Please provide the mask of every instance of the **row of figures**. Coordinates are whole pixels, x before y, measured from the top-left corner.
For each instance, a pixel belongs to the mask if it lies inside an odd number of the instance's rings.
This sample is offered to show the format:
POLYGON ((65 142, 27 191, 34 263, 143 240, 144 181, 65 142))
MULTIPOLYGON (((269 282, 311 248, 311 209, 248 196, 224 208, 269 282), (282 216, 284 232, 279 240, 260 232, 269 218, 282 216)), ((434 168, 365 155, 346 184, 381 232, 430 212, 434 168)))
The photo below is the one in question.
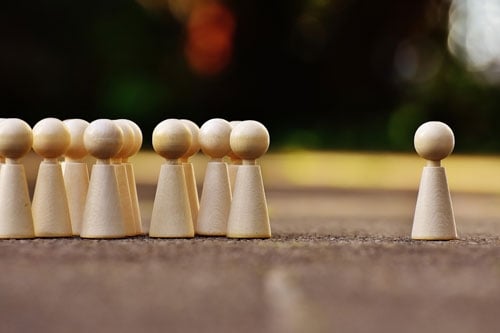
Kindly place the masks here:
POLYGON ((188 120, 167 119, 158 124, 153 131, 152 141, 154 150, 166 160, 161 167, 152 213, 149 233, 150 237, 192 237, 196 234, 207 236, 226 236, 230 238, 271 238, 271 233, 268 212, 260 166, 255 161, 267 152, 269 145, 269 133, 261 123, 251 120, 232 122, 217 118, 206 122, 200 127, 188 120), (201 197, 199 202, 193 168, 188 158, 200 150, 210 158, 206 168, 201 197), (222 159, 227 156, 231 158, 230 168, 222 159))
MULTIPOLYGON (((32 128, 20 118, 0 119, 0 208, 2 215, 0 222, 0 238, 68 237, 77 236, 84 238, 120 238, 144 234, 133 167, 127 160, 140 150, 143 138, 140 128, 130 120, 99 119, 89 123, 80 119, 61 120, 54 118, 47 118, 40 121, 32 128), (32 149, 43 158, 38 170, 32 201, 30 201, 24 166, 18 161, 32 149), (89 178, 87 164, 84 160, 88 154, 96 159, 89 178), (59 161, 64 156, 64 163, 59 161)), ((200 235, 242 238, 270 238, 271 233, 266 201, 260 168, 255 162, 269 148, 269 135, 266 128, 256 121, 228 122, 222 119, 210 119, 200 128, 189 120, 168 119, 158 124, 153 133, 153 147, 166 161, 161 167, 149 231, 150 237, 185 238, 200 235), (201 149, 210 159, 206 172, 201 199, 199 202, 193 165, 187 160, 201 149), (231 157, 232 163, 229 168, 221 159, 227 155, 231 157)))
POLYGON ((142 134, 140 128, 134 122, 125 119, 115 120, 100 119, 90 123, 80 119, 71 119, 63 121, 55 118, 47 118, 40 121, 32 128, 20 118, 0 119, 0 155, 2 160, 0 164, 0 208, 2 215, 0 222, 0 238, 68 237, 73 236, 80 236, 84 238, 114 238, 143 234, 133 167, 128 158, 136 154, 142 146, 142 134), (32 202, 30 200, 24 166, 19 162, 20 158, 27 154, 31 149, 43 158, 39 166, 32 202), (98 160, 93 167, 90 179, 87 164, 84 159, 90 154, 98 160), (59 161, 64 155, 64 162, 59 161))

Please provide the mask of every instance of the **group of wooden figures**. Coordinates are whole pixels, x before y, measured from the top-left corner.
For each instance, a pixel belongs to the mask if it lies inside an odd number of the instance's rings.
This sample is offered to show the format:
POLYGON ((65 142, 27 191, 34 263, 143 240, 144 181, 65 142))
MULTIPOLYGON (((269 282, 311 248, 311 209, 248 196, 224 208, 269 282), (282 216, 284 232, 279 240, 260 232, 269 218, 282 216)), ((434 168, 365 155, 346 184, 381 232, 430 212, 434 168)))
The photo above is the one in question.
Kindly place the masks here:
MULTIPOLYGON (((128 159, 140 150, 142 143, 142 132, 135 122, 124 119, 115 120, 99 119, 89 123, 80 119, 61 120, 54 118, 45 118, 32 128, 20 118, 0 119, 0 210, 2 214, 0 221, 0 238, 70 237, 93 238, 122 238, 144 234, 133 167, 128 159), (32 200, 30 199, 24 167, 19 160, 32 149, 43 158, 39 167, 32 200), (97 160, 89 174, 85 157, 90 154, 97 160)), ((261 171, 255 160, 263 155, 269 147, 269 133, 261 123, 252 120, 232 122, 217 118, 208 121, 200 128, 190 120, 166 119, 155 127, 152 138, 154 150, 166 160, 161 167, 148 236, 170 238, 189 238, 198 235, 240 238, 270 238, 271 231, 261 171), (199 202, 193 168, 188 159, 201 149, 209 158, 201 198, 199 202), (232 157, 230 167, 221 159, 226 156, 232 157)))

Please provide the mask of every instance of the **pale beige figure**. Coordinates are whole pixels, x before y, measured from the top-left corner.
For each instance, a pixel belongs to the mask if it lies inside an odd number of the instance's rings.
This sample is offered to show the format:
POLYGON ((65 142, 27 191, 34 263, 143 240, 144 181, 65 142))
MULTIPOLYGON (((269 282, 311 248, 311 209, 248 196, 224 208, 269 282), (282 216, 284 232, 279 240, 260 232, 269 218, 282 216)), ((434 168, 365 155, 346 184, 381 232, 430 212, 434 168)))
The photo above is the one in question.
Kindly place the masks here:
POLYGON ((234 127, 231 133, 230 140, 231 148, 234 153, 242 159, 242 164, 238 170, 234 186, 233 198, 228 220, 227 233, 227 237, 234 238, 271 238, 271 230, 266 199, 260 165, 256 165, 256 160, 266 153, 270 142, 268 130, 260 123, 252 120, 248 120, 240 123, 234 127))
POLYGON ((120 196, 116 174, 116 168, 110 163, 110 159, 119 152, 123 144, 123 135, 121 130, 112 120, 106 119, 99 119, 90 123, 84 133, 84 145, 88 152, 97 159, 92 168, 84 212, 80 236, 83 238, 121 238, 127 236, 121 204, 120 196))
POLYGON ((73 235, 71 225, 70 214, 62 170, 59 160, 65 153, 70 145, 71 141, 70 133, 67 127, 61 120, 54 118, 46 118, 39 121, 33 128, 33 150, 44 159, 39 166, 33 197, 32 208, 35 235, 38 237, 67 237, 73 235))
POLYGON ((133 236, 137 235, 132 204, 132 200, 130 191, 129 180, 126 168, 122 161, 125 158, 129 156, 131 151, 134 147, 135 141, 134 137, 135 135, 134 130, 130 127, 129 123, 122 119, 123 120, 114 120, 115 124, 122 130, 123 138, 123 143, 121 148, 118 152, 112 159, 112 163, 115 167, 122 211, 127 236, 133 236))
POLYGON ((199 133, 199 140, 201 148, 204 154, 210 158, 206 168, 202 191, 198 216, 196 233, 200 235, 213 236, 225 236, 227 229, 227 222, 231 201, 231 194, 227 164, 222 159, 230 150, 229 139, 231 131, 231 125, 225 120, 218 118, 206 121, 201 127, 199 133))
POLYGON ((192 138, 190 130, 179 120, 175 119, 167 119, 158 124, 153 131, 152 140, 154 150, 160 155, 165 158, 165 163, 161 167, 153 208, 149 233, 150 237, 179 238, 187 238, 194 237, 194 230, 184 172, 183 167, 179 159, 187 152, 191 145, 192 138))
POLYGON ((453 150, 455 141, 452 130, 445 124, 441 122, 433 121, 425 123, 418 128, 415 134, 414 141, 415 148, 418 154, 423 158, 427 160, 427 164, 423 169, 416 205, 411 236, 412 239, 427 240, 452 240, 458 238, 451 199, 447 181, 445 169, 441 165, 441 160, 448 156, 453 150))
MULTIPOLYGON (((1 173, 1 168, 2 166, 5 162, 5 156, 1 155, 1 152, 0 155, 0 171, 1 173)), ((5 118, 0 118, 0 124, 4 119, 5 118)))
MULTIPOLYGON (((242 161, 231 149, 228 155, 230 162, 228 166, 229 177, 231 189, 232 193, 234 190, 234 185, 236 177, 237 172, 239 167, 242 163, 242 161)), ((240 123, 242 122, 240 121, 231 121, 230 123, 232 127, 233 128, 240 123)))
POLYGON ((0 122, 0 155, 5 156, 5 163, 2 167, 0 174, 0 210, 1 214, 0 225, 0 238, 35 238, 32 215, 31 204, 29 196, 27 181, 24 167, 18 160, 28 153, 32 146, 33 139, 31 127, 21 119, 11 118, 13 119, 6 119, 0 122))
POLYGON ((124 120, 132 129, 134 133, 134 140, 130 150, 128 150, 128 154, 122 158, 122 162, 126 169, 128 181, 131 200, 132 207, 132 211, 134 223, 135 234, 140 235, 145 234, 142 225, 142 221, 139 203, 137 191, 137 187, 133 165, 133 164, 127 160, 138 153, 142 145, 143 139, 142 132, 140 128, 137 124, 130 120, 124 118, 124 120))
POLYGON ((89 174, 87 164, 84 160, 88 153, 84 146, 83 137, 84 132, 90 123, 82 119, 68 119, 63 121, 69 131, 71 138, 71 142, 65 154, 65 160, 62 165, 64 180, 66 190, 71 221, 72 233, 75 236, 80 235, 81 227, 85 205, 89 182, 89 174))
POLYGON ((183 119, 181 120, 187 128, 191 131, 192 139, 190 147, 186 153, 181 158, 182 163, 186 179, 186 183, 188 194, 191 212, 192 217, 195 230, 196 230, 196 225, 199 208, 199 200, 196 181, 193 164, 188 159, 195 154, 200 150, 200 146, 198 138, 199 134, 199 127, 193 122, 189 120, 183 119))

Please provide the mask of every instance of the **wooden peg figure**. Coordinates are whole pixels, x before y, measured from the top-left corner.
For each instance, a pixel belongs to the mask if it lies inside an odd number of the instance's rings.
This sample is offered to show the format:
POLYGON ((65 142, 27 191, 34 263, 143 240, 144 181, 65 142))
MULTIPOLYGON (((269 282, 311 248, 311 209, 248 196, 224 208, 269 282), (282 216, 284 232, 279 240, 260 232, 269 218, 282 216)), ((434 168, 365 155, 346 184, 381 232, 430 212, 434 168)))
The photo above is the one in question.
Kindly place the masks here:
POLYGON ((96 164, 93 165, 91 174, 82 223, 80 237, 85 238, 122 238, 127 236, 123 215, 117 179, 115 166, 110 163, 110 159, 116 155, 120 150, 123 144, 123 135, 121 130, 112 120, 106 119, 99 119, 90 123, 84 133, 84 144, 89 154, 96 158, 96 164))
POLYGON ((67 237, 73 235, 65 185, 59 158, 64 155, 70 145, 71 139, 70 133, 66 126, 61 120, 54 118, 45 118, 38 122, 33 128, 33 150, 44 159, 39 166, 37 178, 35 185, 33 197, 32 207, 35 235, 38 237, 67 237))
POLYGON ((124 120, 114 120, 115 124, 121 129, 123 136, 123 143, 121 148, 115 156, 110 160, 115 167, 115 169, 120 197, 122 210, 127 236, 133 236, 137 235, 131 196, 129 182, 125 165, 122 162, 125 158, 129 156, 131 151, 134 147, 135 141, 134 137, 135 135, 134 130, 130 127, 129 123, 124 120))
MULTIPOLYGON (((1 168, 2 166, 5 162, 5 156, 1 155, 1 152, 0 155, 0 171, 1 173, 1 168)), ((5 118, 0 118, 0 124, 4 119, 5 118)))
POLYGON ((194 231, 184 172, 183 167, 179 159, 190 149, 192 139, 190 130, 179 120, 175 119, 167 119, 158 124, 153 131, 152 139, 154 151, 165 158, 165 162, 161 167, 156 193, 154 201, 149 232, 149 236, 153 237, 176 238, 187 238, 194 237, 194 231))
POLYGON ((196 231, 196 225, 199 208, 199 200, 196 181, 193 164, 188 159, 195 154, 200 150, 200 146, 198 138, 199 134, 199 127, 194 122, 184 119, 180 119, 184 124, 191 132, 192 137, 192 141, 190 147, 181 159, 186 179, 186 183, 188 194, 193 224, 196 231))
MULTIPOLYGON (((235 154, 231 149, 228 154, 229 160, 230 158, 230 163, 228 166, 228 170, 231 189, 232 193, 234 190, 234 184, 236 179, 236 175, 239 167, 242 163, 242 161, 240 157, 235 154)), ((242 122, 240 121, 231 121, 230 123, 232 128, 233 128, 240 123, 242 122)))
POLYGON ((413 227, 411 235, 412 239, 425 240, 452 240, 458 238, 451 199, 446 176, 445 170, 441 165, 441 160, 448 156, 453 150, 455 141, 452 130, 445 123, 433 121, 422 124, 415 133, 414 142, 415 148, 419 156, 427 160, 427 164, 423 169, 416 205, 413 223, 413 227))
POLYGON ((68 119, 63 121, 67 128, 71 137, 71 142, 68 149, 65 154, 65 160, 62 164, 63 173, 68 202, 72 230, 72 234, 76 236, 80 235, 81 227, 85 205, 89 182, 89 175, 87 163, 84 160, 88 153, 84 145, 83 138, 84 132, 90 123, 82 119, 68 119))
POLYGON ((139 126, 134 122, 128 119, 120 119, 119 121, 126 122, 134 132, 134 138, 133 143, 129 150, 127 151, 127 155, 123 156, 122 162, 126 169, 132 206, 132 211, 134 224, 135 234, 140 235, 145 234, 142 225, 142 220, 139 203, 137 191, 137 187, 133 165, 128 159, 138 153, 142 145, 143 139, 142 132, 139 126))
POLYGON ((271 230, 266 199, 260 166, 256 164, 256 160, 266 153, 270 142, 268 130, 260 123, 252 120, 247 120, 240 123, 234 127, 231 133, 230 142, 231 148, 234 153, 242 159, 242 165, 239 166, 234 186, 233 198, 228 220, 227 233, 227 237, 232 238, 271 238, 271 230))
POLYGON ((207 164, 200 202, 200 207, 196 227, 196 232, 199 235, 214 236, 225 236, 227 231, 227 222, 231 201, 231 194, 227 164, 221 160, 229 153, 230 149, 229 140, 231 132, 231 125, 225 120, 217 118, 209 120, 202 125, 199 132, 199 140, 202 151, 206 155, 211 158, 207 164))
POLYGON ((0 122, 0 155, 5 156, 5 163, 2 167, 0 174, 0 209, 1 213, 0 226, 0 238, 35 238, 30 198, 24 166, 20 164, 19 159, 26 155, 32 147, 33 137, 31 128, 27 123, 20 119, 13 118, 11 119, 6 119, 0 122))

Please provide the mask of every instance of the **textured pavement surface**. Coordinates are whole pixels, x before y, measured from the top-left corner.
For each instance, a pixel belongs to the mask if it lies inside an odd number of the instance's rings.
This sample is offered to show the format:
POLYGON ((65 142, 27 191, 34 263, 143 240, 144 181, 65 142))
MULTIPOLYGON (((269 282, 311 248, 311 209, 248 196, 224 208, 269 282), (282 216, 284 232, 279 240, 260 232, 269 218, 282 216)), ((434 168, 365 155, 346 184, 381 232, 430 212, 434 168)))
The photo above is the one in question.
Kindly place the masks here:
MULTIPOLYGON (((145 237, 117 240, 84 240, 73 238, 0 241, 0 332, 178 332, 492 332, 497 332, 500 324, 500 197, 495 195, 452 193, 460 240, 445 242, 410 241, 409 237, 416 193, 403 191, 289 190, 270 189, 267 193, 274 238, 267 240, 231 240, 223 238, 167 239, 152 239, 145 237)), ((141 187, 139 191, 144 222, 148 221, 155 188, 141 187)))

